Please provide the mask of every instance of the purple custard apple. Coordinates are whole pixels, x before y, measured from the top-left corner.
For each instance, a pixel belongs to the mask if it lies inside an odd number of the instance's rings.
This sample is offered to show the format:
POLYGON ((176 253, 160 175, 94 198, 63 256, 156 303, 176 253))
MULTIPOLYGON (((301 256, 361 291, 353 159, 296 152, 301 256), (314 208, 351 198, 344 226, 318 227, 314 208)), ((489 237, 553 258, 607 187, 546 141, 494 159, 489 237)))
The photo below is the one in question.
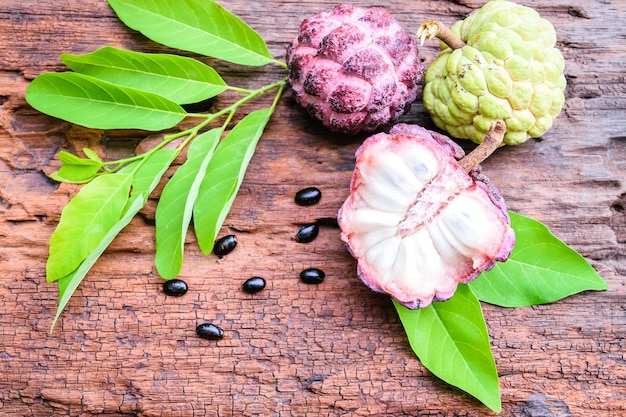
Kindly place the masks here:
POLYGON ((289 81, 294 93, 295 100, 313 117, 318 120, 329 130, 350 134, 373 131, 380 126, 395 121, 409 110, 411 104, 416 98, 424 76, 424 68, 418 57, 418 49, 415 41, 385 9, 378 7, 366 8, 343 4, 337 6, 329 12, 321 12, 306 19, 301 23, 298 35, 292 42, 287 52, 286 59, 289 69, 289 81))

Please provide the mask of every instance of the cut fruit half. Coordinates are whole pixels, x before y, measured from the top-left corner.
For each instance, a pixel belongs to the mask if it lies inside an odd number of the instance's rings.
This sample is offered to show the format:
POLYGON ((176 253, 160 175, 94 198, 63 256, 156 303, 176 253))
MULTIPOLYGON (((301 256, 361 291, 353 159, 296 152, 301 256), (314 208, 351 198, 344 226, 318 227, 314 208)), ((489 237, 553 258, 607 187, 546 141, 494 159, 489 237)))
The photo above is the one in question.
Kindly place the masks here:
POLYGON ((446 137, 418 126, 401 124, 394 127, 389 134, 380 133, 367 138, 356 153, 356 164, 351 183, 350 194, 337 215, 342 239, 358 262, 357 273, 366 285, 376 291, 388 294, 404 306, 413 309, 427 306, 434 300, 445 300, 453 295, 459 282, 466 283, 477 277, 483 270, 491 269, 496 261, 507 260, 514 245, 515 237, 504 202, 495 186, 475 168, 467 173, 458 161, 464 154, 460 147, 446 137))

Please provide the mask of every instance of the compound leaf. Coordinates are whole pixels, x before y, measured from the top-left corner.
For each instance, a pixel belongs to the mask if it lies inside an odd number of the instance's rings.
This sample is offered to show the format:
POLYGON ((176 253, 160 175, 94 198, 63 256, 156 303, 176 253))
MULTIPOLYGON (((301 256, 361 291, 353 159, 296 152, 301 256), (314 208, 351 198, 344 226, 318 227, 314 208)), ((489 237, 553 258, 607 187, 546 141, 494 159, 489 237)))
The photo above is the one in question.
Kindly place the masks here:
POLYGON ((179 104, 195 103, 215 96, 225 91, 227 87, 224 81, 214 69, 192 58, 167 54, 150 54, 124 50, 106 46, 90 54, 82 55, 62 54, 61 59, 73 71, 121 86, 129 87, 159 95, 179 104))
POLYGON ((478 278, 469 284, 474 292, 481 301, 504 307, 518 307, 549 303, 586 290, 607 290, 607 284, 583 257, 552 234, 545 225, 535 220, 509 211, 512 226, 516 233, 516 243, 510 258, 505 262, 496 264, 492 270, 485 272, 478 278))
MULTIPOLYGON (((132 177, 132 190, 124 208, 122 212, 122 216, 106 233, 76 270, 64 277, 58 279, 59 285, 59 305, 52 327, 56 321, 75 290, 97 260, 108 246, 119 233, 132 219, 145 204, 150 194, 158 184, 160 179, 177 155, 178 150, 165 148, 157 151, 141 163, 132 177)), ((111 174, 116 176, 123 175, 129 175, 139 162, 126 166, 119 174, 111 174)))
POLYGON ((72 295, 80 283, 105 250, 124 227, 129 224, 132 219, 145 204, 150 194, 158 184, 160 179, 177 155, 179 150, 163 148, 156 151, 149 157, 141 162, 136 162, 125 167, 117 174, 113 174, 108 176, 132 175, 132 190, 124 208, 120 219, 109 228, 98 243, 74 271, 63 277, 58 279, 59 293, 57 311, 52 324, 52 329, 72 295), (137 168, 134 174, 130 173, 137 168), (137 167, 138 163, 142 166, 137 167))
POLYGON ((219 145, 208 167, 205 179, 201 185, 198 198, 193 208, 194 228, 201 251, 206 255, 211 252, 216 237, 231 207, 262 133, 273 111, 273 107, 254 111, 242 119, 222 141, 219 145))
POLYGON ((185 239, 192 215, 192 209, 198 195, 199 189, 222 132, 222 128, 215 128, 197 137, 190 146, 187 155, 187 160, 176 172, 166 185, 162 193, 156 212, 156 250, 155 261, 158 273, 165 279, 170 279, 177 276, 182 266, 185 239))
POLYGON ((26 99, 31 106, 44 113, 85 127, 99 129, 139 129, 155 131, 171 128, 179 123, 186 116, 186 112, 177 104, 161 96, 127 87, 119 86, 88 76, 71 72, 62 73, 44 73, 35 78, 27 88, 26 99))
POLYGON ((467 392, 498 413, 501 409, 501 401, 498 374, 491 350, 489 337, 479 301, 467 285, 459 285, 453 297, 446 302, 435 302, 425 308, 414 310, 410 310, 394 302, 412 349, 425 367, 442 380, 467 392))
POLYGON ((274 61, 262 37, 243 21, 212 0, 163 0, 159 1, 147 0, 108 0, 109 4, 124 23, 129 27, 140 32, 147 37, 164 45, 217 58, 237 64, 255 66, 260 66, 274 61))

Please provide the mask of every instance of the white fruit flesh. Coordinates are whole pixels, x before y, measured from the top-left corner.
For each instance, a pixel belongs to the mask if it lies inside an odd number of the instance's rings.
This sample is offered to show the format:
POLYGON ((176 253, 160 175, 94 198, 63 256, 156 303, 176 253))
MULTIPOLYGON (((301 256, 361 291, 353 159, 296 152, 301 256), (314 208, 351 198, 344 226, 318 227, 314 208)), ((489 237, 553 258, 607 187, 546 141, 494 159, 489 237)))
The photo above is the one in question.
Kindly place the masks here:
POLYGON ((343 239, 358 262, 358 272, 361 279, 374 290, 389 294, 402 304, 410 308, 425 307, 433 301, 451 297, 459 282, 467 282, 493 266, 496 260, 506 260, 512 248, 515 237, 502 204, 496 204, 489 187, 481 186, 461 168, 453 157, 429 135, 386 134, 382 133, 368 138, 357 152, 357 161, 351 184, 351 194, 340 210, 338 219, 343 239))

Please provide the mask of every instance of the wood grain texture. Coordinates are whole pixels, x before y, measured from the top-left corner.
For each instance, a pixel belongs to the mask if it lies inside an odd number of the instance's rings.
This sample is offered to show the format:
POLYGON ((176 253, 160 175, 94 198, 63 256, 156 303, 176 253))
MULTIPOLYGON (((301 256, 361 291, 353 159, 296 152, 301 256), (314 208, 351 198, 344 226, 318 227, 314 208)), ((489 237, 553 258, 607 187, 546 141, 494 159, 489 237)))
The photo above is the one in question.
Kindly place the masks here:
MULTIPOLYGON (((182 276, 191 289, 183 298, 166 298, 154 266, 154 199, 118 237, 82 283, 52 334, 48 333, 56 306, 57 286, 45 284, 46 245, 63 208, 78 187, 50 182, 45 175, 59 167, 55 156, 61 148, 77 152, 87 145, 109 159, 130 153, 145 134, 135 131, 95 132, 41 115, 26 104, 24 94, 29 81, 42 72, 64 70, 59 53, 88 53, 104 45, 154 52, 169 51, 121 25, 104 0, 0 1, 0 271, 0 416, 97 416, 480 416, 492 414, 477 401, 432 376, 413 355, 389 298, 369 291, 356 277, 355 264, 340 241, 333 219, 346 196, 359 138, 347 139, 323 130, 297 107, 288 94, 283 98, 260 143, 239 194, 220 234, 236 233, 240 244, 229 257, 202 256, 189 233, 182 276), (294 192, 311 184, 323 190, 322 202, 308 208, 293 205, 294 192), (195 326, 207 320, 224 328, 225 338, 214 343, 195 337, 195 326), (308 245, 294 242, 299 225, 318 220, 324 224, 318 238, 308 245), (298 273, 306 267, 320 267, 328 274, 323 284, 314 287, 299 282, 298 273), (243 292, 240 285, 251 275, 265 276, 269 287, 254 296, 243 292)), ((609 291, 579 294, 550 305, 513 309, 483 306, 501 379, 504 416, 620 416, 626 414, 626 155, 626 29, 626 3, 620 0, 596 1, 524 0, 554 23, 566 62, 566 108, 543 139, 500 149, 482 166, 506 198, 509 208, 543 222, 560 238, 585 256, 609 284, 609 291)), ((258 1, 231 0, 224 4, 262 34, 274 56, 281 59, 302 18, 335 5, 330 0, 258 1)), ((484 3, 472 0, 411 2, 390 0, 384 6, 412 33, 426 17, 453 23, 484 3)), ((260 86, 285 75, 279 67, 251 69, 215 62, 214 66, 229 83, 243 87, 260 86)), ((418 100, 403 121, 433 127, 418 100)), ((437 45, 432 42, 420 49, 426 65, 435 58, 437 45)), ((268 95, 244 111, 272 102, 268 95)))

